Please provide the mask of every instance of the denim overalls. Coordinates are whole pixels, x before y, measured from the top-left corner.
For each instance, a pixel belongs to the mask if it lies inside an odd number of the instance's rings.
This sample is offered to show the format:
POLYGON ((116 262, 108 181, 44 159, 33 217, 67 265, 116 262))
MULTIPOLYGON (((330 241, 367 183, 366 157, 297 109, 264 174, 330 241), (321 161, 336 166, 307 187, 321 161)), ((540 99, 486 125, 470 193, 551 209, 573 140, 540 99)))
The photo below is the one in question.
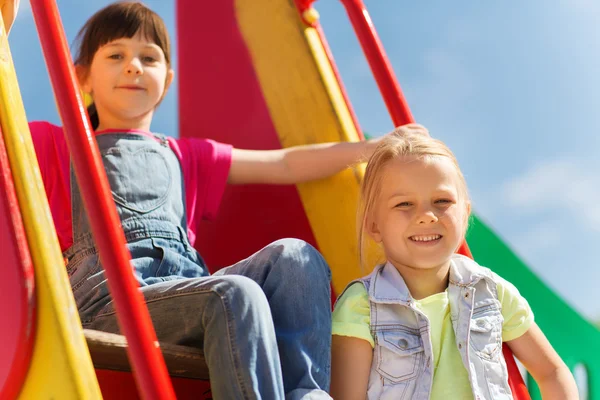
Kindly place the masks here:
MULTIPOLYGON (((127 133, 106 133, 95 136, 97 141, 132 259, 132 266, 160 341, 196 347, 203 350, 209 370, 213 399, 328 399, 331 342, 330 271, 322 257, 310 244, 294 239, 284 239, 273 243, 247 258, 210 276, 199 254, 190 246, 186 232, 185 196, 181 166, 164 137, 127 133)), ((118 333, 118 322, 75 178, 71 175, 73 234, 74 243, 65 253, 70 280, 83 327, 118 333)))
MULTIPOLYGON (((368 276, 359 280, 365 287, 369 295, 371 324, 370 329, 375 342, 367 395, 368 399, 395 400, 429 400, 433 381, 433 357, 428 318, 417 308, 401 275, 393 265, 388 263, 379 266, 368 276)), ((455 332, 456 343, 467 371, 475 400, 493 400, 512 399, 506 364, 502 354, 502 315, 493 272, 480 266, 468 258, 460 255, 454 255, 451 261, 448 294, 452 324, 455 332)))
MULTIPOLYGON (((141 286, 175 279, 199 277, 208 275, 205 265, 197 252, 189 243, 186 232, 185 196, 182 175, 178 160, 163 136, 150 137, 139 134, 123 134, 113 133, 96 135, 97 142, 131 256, 135 275, 141 286)), ((73 244, 64 254, 68 261, 67 267, 72 287, 81 319, 84 324, 110 301, 109 293, 79 189, 72 168, 71 170, 73 244)))

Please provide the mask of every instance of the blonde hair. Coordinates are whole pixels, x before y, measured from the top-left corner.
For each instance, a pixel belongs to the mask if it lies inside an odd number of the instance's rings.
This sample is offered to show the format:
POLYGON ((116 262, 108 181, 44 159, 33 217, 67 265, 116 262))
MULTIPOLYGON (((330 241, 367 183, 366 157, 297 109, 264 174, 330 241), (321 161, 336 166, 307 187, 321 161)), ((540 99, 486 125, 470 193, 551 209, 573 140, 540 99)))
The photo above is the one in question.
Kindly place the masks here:
MULTIPOLYGON (((459 200, 463 200, 466 205, 470 201, 465 178, 461 171, 456 158, 450 149, 441 141, 430 137, 426 128, 415 124, 399 127, 393 132, 382 138, 368 162, 361 187, 361 196, 358 217, 358 240, 360 263, 363 270, 366 263, 365 256, 368 244, 368 237, 365 232, 367 221, 371 215, 379 194, 383 175, 382 171, 388 162, 399 157, 408 157, 427 160, 438 158, 445 158, 451 161, 455 167, 459 182, 459 200)), ((465 215, 465 234, 467 229, 469 215, 465 215)))

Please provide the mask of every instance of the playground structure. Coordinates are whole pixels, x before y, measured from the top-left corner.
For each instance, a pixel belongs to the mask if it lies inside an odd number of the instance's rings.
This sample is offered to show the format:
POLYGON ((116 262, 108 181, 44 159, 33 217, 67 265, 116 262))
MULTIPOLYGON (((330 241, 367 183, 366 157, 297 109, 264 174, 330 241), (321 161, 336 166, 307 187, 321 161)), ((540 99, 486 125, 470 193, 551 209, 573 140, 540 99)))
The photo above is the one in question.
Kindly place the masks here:
MULTIPOLYGON (((134 375, 143 398, 196 398, 208 389, 201 353, 162 344, 163 355, 153 344, 156 340, 130 271, 120 226, 97 154, 83 109, 54 0, 30 0, 70 148, 79 149, 72 154, 86 204, 125 336, 130 338, 128 351, 135 374, 128 372, 123 336, 83 332, 77 315, 32 146, 5 34, 0 35, 0 119, 3 136, 0 142, 1 224, 0 244, 5 259, 5 280, 0 283, 0 298, 5 323, 0 330, 5 347, 0 353, 0 399, 29 398, 136 398, 134 375), (195 361, 187 365, 181 364, 185 354, 195 361)), ((180 136, 203 135, 241 148, 256 149, 277 148, 309 143, 361 139, 360 131, 310 0, 227 0, 209 3, 190 0, 177 1, 177 20, 180 86, 180 136), (211 15, 198 25, 197 15, 211 15)), ((230 187, 225 194, 217 221, 204 224, 197 241, 199 250, 213 270, 243 258, 272 241, 284 237, 299 237, 318 247, 332 268, 334 293, 339 293, 348 281, 364 274, 358 267, 355 232, 355 213, 362 167, 356 167, 327 180, 290 187, 230 187)), ((600 399, 600 333, 551 292, 479 219, 474 218, 463 252, 473 251, 474 258, 514 283, 530 302, 540 326, 570 368, 582 363, 588 374, 589 399, 600 399)), ((412 117, 361 0, 343 0, 379 85, 395 126, 412 121, 412 117)), ((517 399, 527 398, 511 355, 506 352, 511 371, 511 385, 517 399)), ((532 398, 540 398, 534 384, 530 384, 532 398)))

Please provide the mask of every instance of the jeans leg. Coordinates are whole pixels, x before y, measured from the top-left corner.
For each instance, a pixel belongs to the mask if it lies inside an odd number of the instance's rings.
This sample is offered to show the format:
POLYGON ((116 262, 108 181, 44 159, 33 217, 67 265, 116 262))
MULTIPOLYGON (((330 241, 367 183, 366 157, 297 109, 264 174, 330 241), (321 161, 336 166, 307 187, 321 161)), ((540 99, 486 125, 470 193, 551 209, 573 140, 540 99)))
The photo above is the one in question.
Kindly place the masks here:
MULTIPOLYGON (((159 341, 203 348, 210 376, 212 394, 215 399, 284 399, 280 363, 271 313, 263 291, 254 281, 242 276, 222 276, 184 279, 154 284, 140 288, 145 298, 159 341)), ((87 327, 110 332, 119 332, 115 313, 110 302, 87 327)))
POLYGON ((214 276, 224 276, 241 275, 248 277, 258 283, 264 292, 271 308, 281 363, 286 399, 331 398, 325 393, 329 390, 330 378, 331 317, 330 270, 320 253, 307 243, 296 239, 283 239, 269 245, 245 260, 217 272, 214 276))

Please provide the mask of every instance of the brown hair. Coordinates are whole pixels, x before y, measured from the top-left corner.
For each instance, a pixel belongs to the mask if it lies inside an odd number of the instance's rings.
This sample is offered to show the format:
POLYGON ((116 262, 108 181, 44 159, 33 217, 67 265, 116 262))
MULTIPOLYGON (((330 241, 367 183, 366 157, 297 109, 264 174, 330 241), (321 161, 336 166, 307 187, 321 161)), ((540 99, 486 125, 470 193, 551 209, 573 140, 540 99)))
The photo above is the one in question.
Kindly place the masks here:
MULTIPOLYGON (((74 64, 88 69, 91 64, 94 56, 100 47, 113 41, 124 38, 131 38, 140 33, 146 40, 151 41, 161 48, 164 54, 168 69, 171 64, 171 53, 169 35, 164 22, 160 16, 140 2, 132 2, 125 1, 113 3, 96 12, 85 24, 79 32, 76 38, 77 50, 74 64)), ((94 129, 99 125, 98 117, 94 104, 87 108, 94 129)))
MULTIPOLYGON (((441 141, 430 137, 424 127, 417 125, 410 125, 397 128, 394 132, 384 137, 378 145, 368 162, 361 187, 361 199, 358 217, 358 242, 361 267, 365 268, 368 245, 367 238, 364 232, 368 220, 373 211, 380 189, 382 178, 382 170, 388 162, 398 157, 415 157, 427 160, 439 158, 449 159, 455 167, 459 182, 459 195, 466 205, 470 201, 466 181, 461 171, 456 158, 450 149, 441 141)), ((467 229, 469 215, 465 215, 465 234, 467 229)))

